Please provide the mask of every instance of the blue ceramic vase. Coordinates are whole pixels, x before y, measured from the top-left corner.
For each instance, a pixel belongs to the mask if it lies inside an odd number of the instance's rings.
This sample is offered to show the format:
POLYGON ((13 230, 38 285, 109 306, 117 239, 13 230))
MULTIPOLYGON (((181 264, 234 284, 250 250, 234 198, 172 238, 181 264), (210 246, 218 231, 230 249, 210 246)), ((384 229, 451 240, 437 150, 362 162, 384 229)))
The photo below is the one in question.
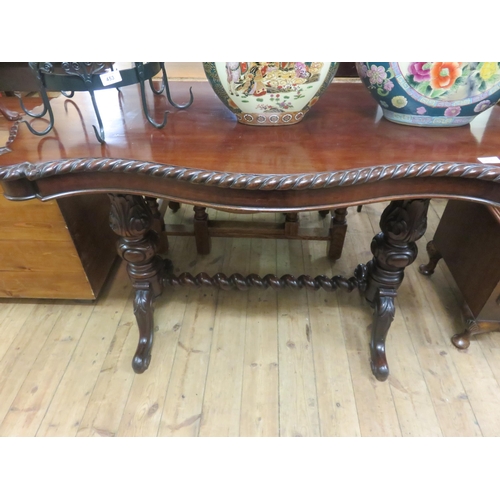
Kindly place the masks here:
POLYGON ((359 76, 372 95, 381 106, 385 118, 393 122, 407 125, 429 127, 452 127, 468 124, 479 114, 496 104, 500 97, 500 63, 496 62, 360 62, 356 63, 359 76))

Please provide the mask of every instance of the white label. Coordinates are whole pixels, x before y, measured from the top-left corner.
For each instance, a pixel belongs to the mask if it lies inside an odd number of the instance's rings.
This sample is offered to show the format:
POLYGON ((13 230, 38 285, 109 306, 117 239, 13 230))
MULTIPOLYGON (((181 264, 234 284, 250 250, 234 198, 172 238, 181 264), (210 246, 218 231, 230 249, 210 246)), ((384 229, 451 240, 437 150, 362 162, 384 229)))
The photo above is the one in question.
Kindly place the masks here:
POLYGON ((122 81, 122 77, 121 76, 120 71, 116 70, 115 71, 107 72, 101 75, 100 76, 103 86, 107 86, 122 81))
POLYGON ((482 163, 486 164, 495 163, 500 163, 500 158, 498 157, 482 157, 477 159, 482 163))

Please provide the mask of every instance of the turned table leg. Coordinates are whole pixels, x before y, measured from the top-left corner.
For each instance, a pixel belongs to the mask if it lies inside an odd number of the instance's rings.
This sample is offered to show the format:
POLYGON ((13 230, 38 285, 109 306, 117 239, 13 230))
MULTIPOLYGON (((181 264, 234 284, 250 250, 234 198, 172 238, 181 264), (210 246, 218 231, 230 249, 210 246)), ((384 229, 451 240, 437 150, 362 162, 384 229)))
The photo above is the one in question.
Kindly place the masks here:
POLYGON ((153 307, 153 300, 161 294, 163 289, 163 272, 166 264, 157 254, 159 243, 159 236, 153 228, 157 222, 148 202, 141 196, 132 195, 110 194, 111 205, 110 216, 110 225, 114 232, 120 236, 117 246, 118 253, 127 263, 127 271, 135 291, 134 310, 139 330, 139 343, 132 364, 135 373, 143 373, 148 367, 150 362, 154 328, 153 307))
POLYGON ((327 256, 333 260, 338 260, 341 256, 345 239, 347 228, 346 215, 347 217, 347 208, 341 208, 330 211, 331 210, 322 210, 318 212, 323 219, 331 212, 331 217, 329 231, 329 239, 327 245, 327 256))
POLYGON ((425 233, 429 200, 405 200, 391 202, 381 215, 380 226, 382 232, 376 235, 372 241, 371 248, 374 258, 366 265, 367 277, 367 287, 365 293, 366 298, 374 308, 374 312, 370 344, 372 372, 378 380, 382 381, 388 379, 389 371, 385 350, 385 342, 387 334, 395 313, 395 299, 398 289, 404 278, 404 269, 414 261, 417 255, 417 247, 415 243, 425 233))
POLYGON ((286 236, 294 236, 298 235, 299 231, 299 212, 290 212, 285 214, 285 222, 284 231, 286 236))
POLYGON ((347 229, 347 224, 346 220, 347 212, 347 208, 340 208, 333 211, 332 212, 329 234, 330 238, 328 242, 327 253, 328 257, 333 260, 338 260, 341 256, 347 229))
POLYGON ((211 239, 209 231, 209 217, 205 207, 194 206, 194 217, 193 221, 195 237, 195 241, 198 254, 203 255, 208 255, 211 250, 211 239))

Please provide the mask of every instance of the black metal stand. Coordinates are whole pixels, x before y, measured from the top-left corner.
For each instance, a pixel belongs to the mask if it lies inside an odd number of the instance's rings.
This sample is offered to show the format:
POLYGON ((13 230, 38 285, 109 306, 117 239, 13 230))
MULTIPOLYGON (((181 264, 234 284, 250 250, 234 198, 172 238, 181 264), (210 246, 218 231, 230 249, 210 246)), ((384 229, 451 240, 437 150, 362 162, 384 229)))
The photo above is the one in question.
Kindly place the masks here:
POLYGON ((30 62, 29 65, 37 80, 43 107, 41 113, 32 113, 26 109, 20 96, 18 96, 21 107, 28 117, 38 119, 42 118, 48 113, 49 123, 45 130, 37 131, 28 121, 22 120, 33 134, 40 136, 45 135, 51 131, 54 125, 54 118, 47 92, 52 91, 60 92, 67 98, 73 97, 75 91, 86 91, 90 94, 99 127, 99 131, 93 126, 97 140, 101 143, 105 142, 104 128, 95 98, 95 91, 104 89, 115 88, 119 91, 120 87, 139 83, 141 91, 141 100, 144 113, 149 123, 157 128, 162 128, 167 124, 167 110, 161 123, 155 122, 149 113, 145 91, 145 81, 148 80, 154 95, 160 95, 165 91, 168 102, 177 109, 184 109, 190 106, 194 100, 191 87, 189 102, 181 105, 174 102, 171 98, 166 70, 163 62, 134 63, 134 67, 119 71, 122 80, 105 86, 100 77, 113 67, 111 63, 69 62, 65 62, 58 64, 50 63, 30 62), (161 88, 156 90, 153 83, 153 77, 162 71, 161 88))

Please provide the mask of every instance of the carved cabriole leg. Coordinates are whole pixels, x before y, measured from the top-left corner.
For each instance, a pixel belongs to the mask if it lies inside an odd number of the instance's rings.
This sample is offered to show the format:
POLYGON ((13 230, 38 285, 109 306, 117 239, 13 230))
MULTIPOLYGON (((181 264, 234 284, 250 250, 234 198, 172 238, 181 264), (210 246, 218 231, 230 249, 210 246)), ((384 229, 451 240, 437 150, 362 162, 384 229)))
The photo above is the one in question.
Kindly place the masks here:
POLYGON ((429 276, 433 274, 436 267, 438 263, 442 256, 436 247, 433 241, 429 241, 426 247, 427 253, 428 253, 429 261, 427 264, 423 264, 419 266, 419 271, 421 274, 429 276))
POLYGON ((330 238, 328 242, 327 253, 328 257, 333 260, 338 260, 341 256, 347 229, 347 224, 346 220, 347 212, 347 208, 341 208, 333 211, 329 230, 330 238))
POLYGON ((393 201, 384 211, 381 217, 380 225, 382 232, 375 236, 370 247, 374 257, 367 265, 367 278, 368 282, 365 294, 366 298, 374 308, 374 313, 370 345, 372 372, 378 380, 386 380, 389 374, 389 370, 385 352, 385 342, 386 336, 395 314, 394 300, 397 294, 397 290, 404 278, 404 269, 414 261, 417 255, 417 247, 414 243, 425 233, 429 200, 407 200, 403 201, 393 201))
POLYGON ((118 253, 127 263, 127 269, 129 277, 135 290, 134 311, 139 329, 139 343, 132 364, 135 373, 142 373, 148 368, 150 360, 153 341, 154 322, 153 315, 153 300, 161 294, 163 289, 163 271, 165 266, 164 262, 157 254, 159 243, 158 234, 152 229, 154 225, 154 216, 143 196, 114 194, 110 194, 111 205, 110 218, 110 225, 114 232, 120 236, 117 246, 118 253))

